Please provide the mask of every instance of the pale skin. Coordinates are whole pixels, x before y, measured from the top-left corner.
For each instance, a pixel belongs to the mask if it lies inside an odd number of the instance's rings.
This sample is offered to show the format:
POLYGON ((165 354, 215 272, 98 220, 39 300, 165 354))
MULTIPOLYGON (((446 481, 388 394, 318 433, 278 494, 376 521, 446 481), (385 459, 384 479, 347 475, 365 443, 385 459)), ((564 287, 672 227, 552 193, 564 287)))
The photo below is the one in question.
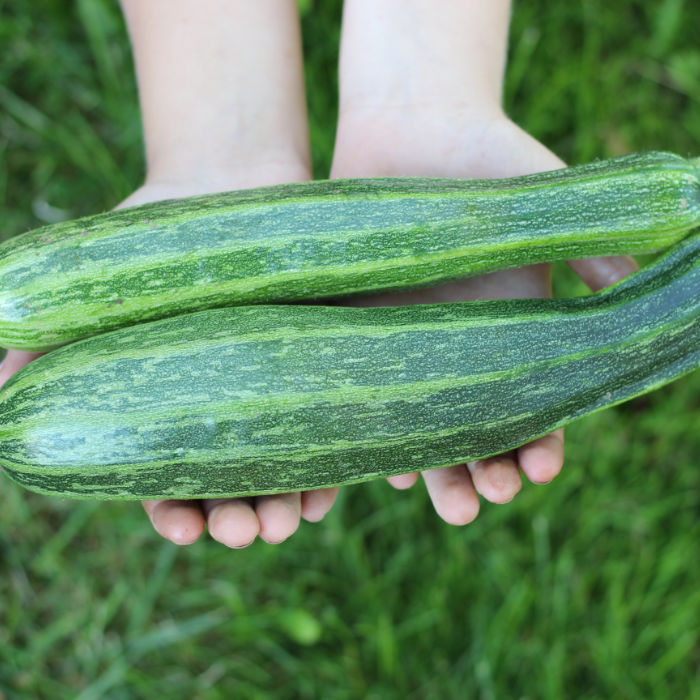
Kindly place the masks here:
MULTIPOLYGON (((144 185, 119 206, 179 196, 304 180, 311 177, 299 27, 296 0, 207 0, 122 0, 135 56, 146 145, 147 171, 144 185)), ((331 177, 392 176, 505 177, 563 167, 562 161, 514 124, 502 113, 501 98, 510 5, 507 0, 345 0, 341 45, 339 118, 331 177)), ((213 538, 232 548, 246 547, 258 537, 269 543, 280 543, 296 531, 301 520, 320 521, 335 502, 337 488, 254 498, 195 501, 145 501, 144 507, 157 533, 178 544, 193 544, 207 528, 213 538)), ((438 516, 455 525, 469 524, 479 512, 479 495, 495 504, 509 502, 521 488, 521 475, 538 484, 550 482, 563 467, 563 431, 557 431, 507 454, 460 466, 428 471, 422 475, 438 516)), ((502 272, 409 293, 380 295, 338 303, 381 305, 549 295, 549 267, 542 265, 502 272)), ((573 268, 593 290, 607 286, 637 269, 632 258, 618 257, 571 262, 573 268)), ((0 384, 38 355, 10 350, 0 372, 0 384)), ((395 488, 408 488, 417 481, 417 473, 388 479, 395 488)))

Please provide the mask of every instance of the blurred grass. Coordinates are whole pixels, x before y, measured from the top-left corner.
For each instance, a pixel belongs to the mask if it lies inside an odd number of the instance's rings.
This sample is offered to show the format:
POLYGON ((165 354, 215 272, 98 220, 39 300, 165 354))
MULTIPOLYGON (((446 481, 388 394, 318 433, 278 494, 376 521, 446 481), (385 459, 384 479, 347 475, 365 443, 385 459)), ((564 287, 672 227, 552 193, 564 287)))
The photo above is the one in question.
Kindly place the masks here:
MULTIPOLYGON (((422 486, 400 494, 381 482, 346 489, 323 524, 307 525, 280 548, 260 544, 236 553, 206 539, 181 550, 155 536, 137 504, 78 503, 27 494, 4 479, 0 522, 0 697, 11 698, 332 698, 700 698, 700 469, 700 378, 697 373, 659 392, 577 423, 568 430, 567 467, 549 487, 528 487, 507 507, 484 504, 478 521, 464 529, 450 528, 435 517, 422 486)), ((108 209, 139 184, 143 170, 138 109, 129 48, 118 6, 105 0, 0 2, 0 201, 3 238, 55 219, 108 209)), ((697 40, 700 6, 687 0, 551 3, 535 0, 514 6, 505 104, 512 117, 570 163, 636 150, 665 149, 687 154, 700 152, 700 51, 697 40)), ((311 134, 316 176, 326 176, 332 152, 340 3, 306 0, 302 5, 311 134)), ((581 291, 563 265, 555 270, 558 290, 581 291)))

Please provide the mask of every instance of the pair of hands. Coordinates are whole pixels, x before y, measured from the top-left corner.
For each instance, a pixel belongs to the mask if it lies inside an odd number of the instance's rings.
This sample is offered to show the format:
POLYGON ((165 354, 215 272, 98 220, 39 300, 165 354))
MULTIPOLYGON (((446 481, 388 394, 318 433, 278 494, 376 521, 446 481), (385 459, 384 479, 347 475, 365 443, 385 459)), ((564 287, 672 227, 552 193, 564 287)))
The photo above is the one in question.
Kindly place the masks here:
MULTIPOLYGON (((378 132, 373 146, 368 147, 368 126, 364 115, 347 117, 340 122, 331 177, 422 175, 460 177, 500 177, 561 166, 559 160, 503 116, 489 117, 487 121, 466 123, 462 115, 456 115, 454 127, 444 131, 445 112, 430 118, 425 114, 398 125, 392 115, 371 117, 378 132), (443 154, 450 153, 457 165, 451 166, 443 161, 433 165, 436 149, 443 154), (460 154, 455 152, 454 134, 469 147, 460 154), (407 158, 416 163, 400 167, 395 161, 407 158), (411 132, 417 126, 426 139, 419 139, 411 132), (484 157, 476 157, 472 150, 475 143, 484 157)), ((319 522, 333 505, 338 488, 245 499, 222 499, 198 501, 147 501, 142 504, 159 534, 181 545, 195 542, 207 526, 212 537, 231 548, 247 547, 258 536, 270 543, 282 542, 298 528, 301 519, 319 522)), ((422 474, 429 495, 439 516, 450 524, 461 525, 471 522, 479 513, 479 495, 494 503, 507 503, 521 489, 521 474, 537 485, 549 482, 560 472, 564 457, 563 431, 559 430, 507 454, 458 466, 427 471, 422 474)), ((516 270, 509 270, 427 289, 348 300, 352 305, 373 305, 446 302, 484 298, 539 297, 549 294, 549 266, 540 265, 516 270)), ((185 196, 216 188, 216 182, 183 181, 175 182, 147 182, 120 206, 129 206, 162 199, 185 196)), ((627 258, 606 258, 575 262, 579 274, 594 289, 606 286, 634 270, 634 264, 627 258)), ((38 355, 10 350, 0 372, 0 384, 38 355)), ((418 480, 418 474, 408 474, 388 479, 396 489, 410 488, 418 480)), ((245 168, 240 172, 237 187, 245 188, 248 182, 245 168)), ((265 181, 264 170, 257 169, 254 185, 265 181)), ((269 183, 279 182, 278 171, 270 174, 269 183)))
MULTIPOLYGON (((147 159, 146 183, 120 206, 190 195, 305 180, 311 177, 300 37, 296 0, 256 0, 255 4, 210 0, 205 9, 195 0, 121 0, 135 55, 147 159)), ((562 162, 503 115, 500 105, 510 1, 448 0, 345 0, 340 63, 340 108, 331 178, 385 176, 506 177, 562 167, 562 162)), ((297 529, 301 520, 320 521, 333 504, 337 488, 254 498, 193 501, 146 501, 143 505, 156 531, 179 545, 195 542, 207 526, 211 537, 232 548, 246 547, 259 536, 268 543, 282 542, 297 529)), ((557 431, 507 454, 474 463, 423 472, 427 491, 440 518, 459 526, 470 522, 479 514, 479 494, 495 504, 510 501, 521 488, 522 475, 535 483, 547 483, 559 473, 563 462, 563 432, 557 431)), ((410 293, 381 295, 344 302, 358 305, 425 303, 490 298, 547 296, 550 290, 548 265, 501 272, 410 293)), ((607 286, 637 269, 629 257, 578 261, 572 265, 592 289, 607 286)), ((0 384, 38 355, 10 350, 0 371, 0 384)), ((409 474, 388 479, 398 490, 413 486, 419 475, 409 474)))

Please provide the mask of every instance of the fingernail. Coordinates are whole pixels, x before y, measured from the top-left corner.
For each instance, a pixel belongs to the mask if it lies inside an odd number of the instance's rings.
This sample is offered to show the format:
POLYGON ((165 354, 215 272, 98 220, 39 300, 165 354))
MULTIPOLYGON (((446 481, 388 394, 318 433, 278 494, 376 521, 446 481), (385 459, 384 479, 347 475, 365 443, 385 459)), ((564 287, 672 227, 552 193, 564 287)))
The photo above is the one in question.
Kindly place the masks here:
POLYGON ((531 478, 531 483, 535 485, 546 485, 550 483, 551 483, 552 480, 540 481, 532 480, 531 478))

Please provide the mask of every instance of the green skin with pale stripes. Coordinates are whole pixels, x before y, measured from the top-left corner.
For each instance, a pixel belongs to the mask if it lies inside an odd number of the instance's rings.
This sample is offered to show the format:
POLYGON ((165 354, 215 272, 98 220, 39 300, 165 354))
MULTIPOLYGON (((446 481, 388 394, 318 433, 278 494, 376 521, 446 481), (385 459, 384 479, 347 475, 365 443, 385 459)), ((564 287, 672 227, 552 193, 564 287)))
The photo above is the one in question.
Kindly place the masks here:
POLYGON ((657 251, 674 243, 700 223, 700 169, 697 161, 664 152, 627 156, 551 172, 503 180, 381 179, 311 182, 159 202, 56 224, 17 237, 0 246, 0 345, 27 350, 44 350, 120 327, 207 308, 238 305, 288 302, 428 286, 495 270, 554 260, 657 251))
POLYGON ((191 498, 232 497, 320 488, 459 463, 512 449, 582 416, 660 387, 700 366, 700 232, 683 241, 655 263, 605 291, 585 298, 508 300, 397 307, 251 306, 204 311, 123 329, 75 343, 37 359, 14 375, 0 392, 0 463, 14 481, 41 493, 99 499, 191 498))

